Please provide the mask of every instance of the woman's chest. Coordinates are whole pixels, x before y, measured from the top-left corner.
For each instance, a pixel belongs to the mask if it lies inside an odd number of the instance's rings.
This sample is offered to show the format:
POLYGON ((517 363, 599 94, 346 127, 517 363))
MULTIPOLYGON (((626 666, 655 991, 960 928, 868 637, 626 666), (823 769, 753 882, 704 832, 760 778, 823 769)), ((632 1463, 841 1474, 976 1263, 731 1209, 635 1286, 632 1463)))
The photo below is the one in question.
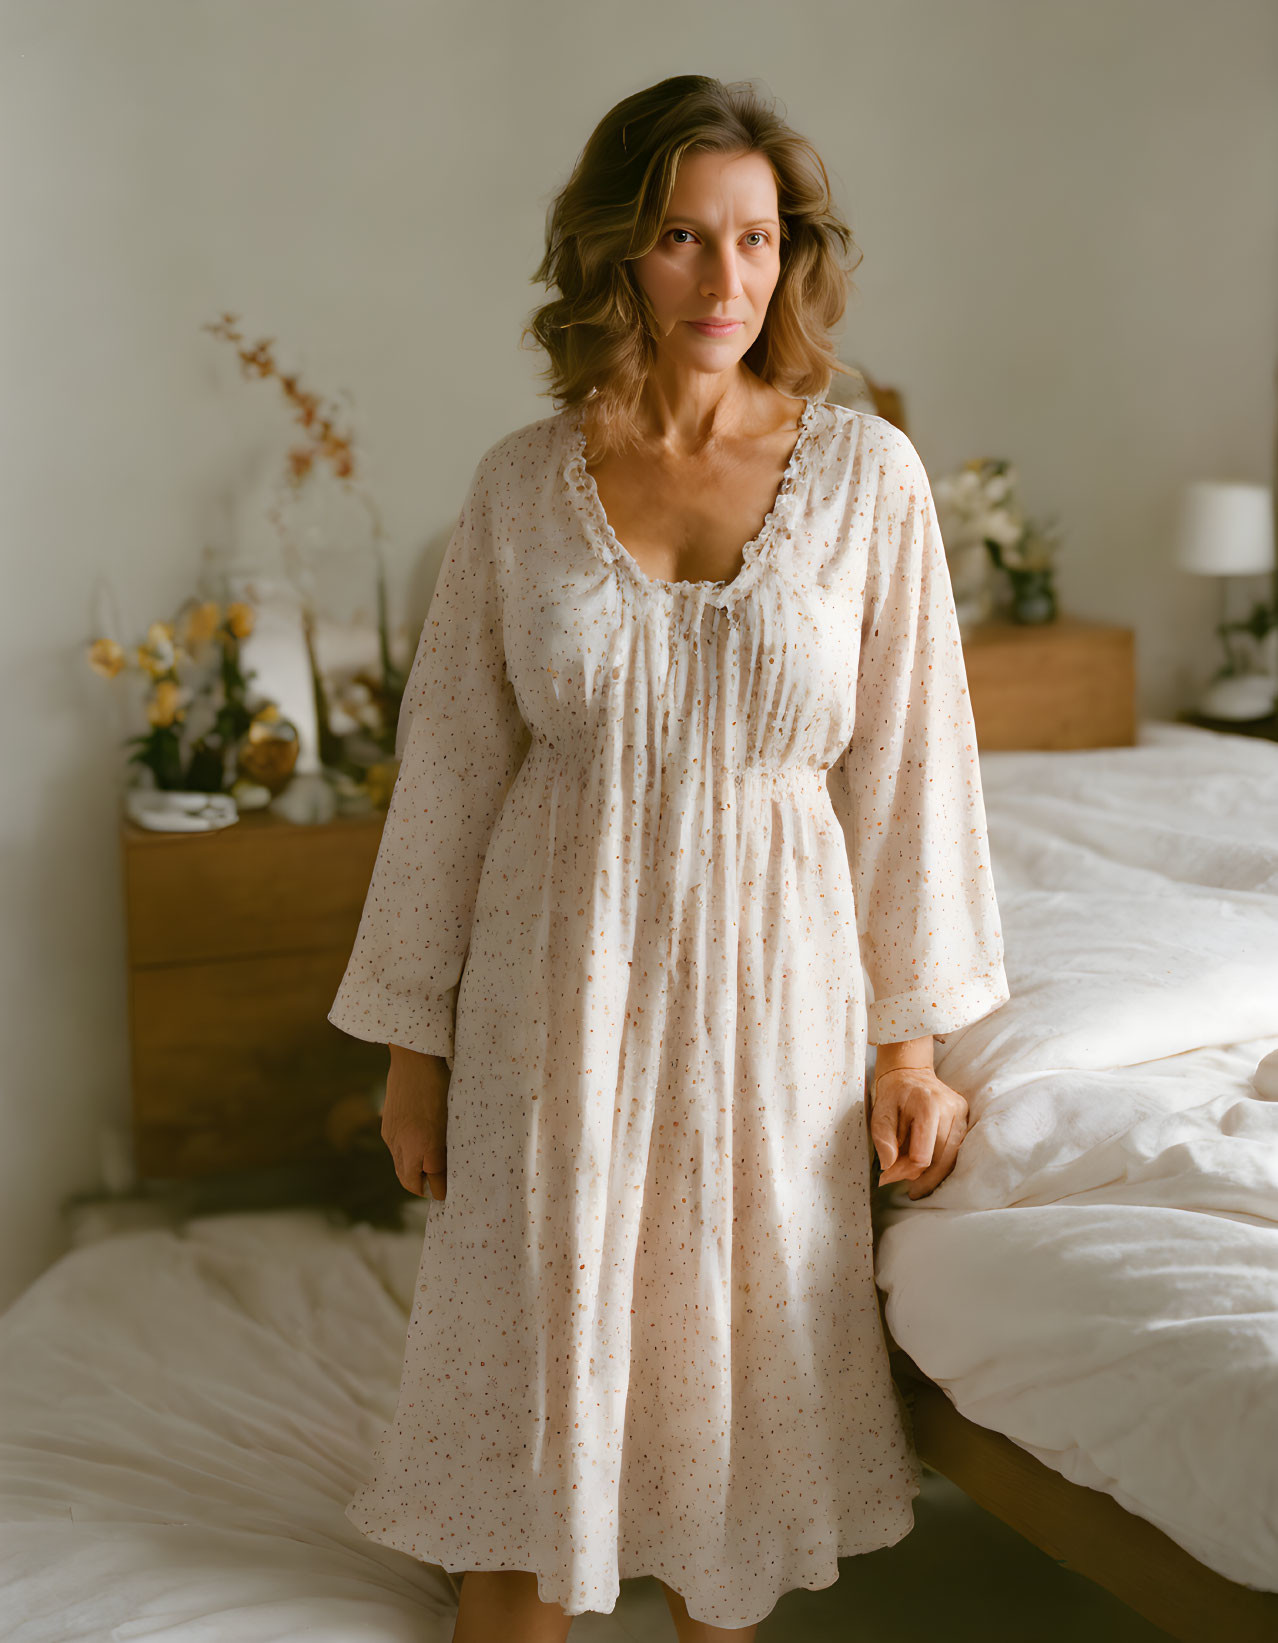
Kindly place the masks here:
POLYGON ((648 741, 696 726, 729 750, 749 745, 821 761, 823 749, 832 757, 851 734, 862 614, 861 590, 844 581, 832 586, 805 571, 808 544, 799 536, 778 541, 745 581, 718 584, 703 580, 651 582, 616 560, 602 559, 570 531, 513 553, 506 568, 503 592, 503 638, 507 669, 526 722, 553 740, 576 739, 612 724, 629 739, 648 741))
POLYGON ((654 581, 731 582, 743 568, 746 552, 763 531, 785 478, 795 438, 791 432, 758 448, 692 460, 607 458, 584 465, 593 483, 595 501, 603 519, 642 573, 654 581))

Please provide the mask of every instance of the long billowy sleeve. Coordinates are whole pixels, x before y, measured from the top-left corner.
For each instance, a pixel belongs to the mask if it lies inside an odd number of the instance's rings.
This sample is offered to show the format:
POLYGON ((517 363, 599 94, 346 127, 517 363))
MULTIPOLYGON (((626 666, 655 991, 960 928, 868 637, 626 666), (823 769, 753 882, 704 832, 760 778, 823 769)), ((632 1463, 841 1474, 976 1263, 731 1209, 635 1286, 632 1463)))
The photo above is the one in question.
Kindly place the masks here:
POLYGON ((984 1017, 1009 998, 1000 920, 992 872, 975 730, 953 593, 930 485, 920 458, 905 435, 888 427, 881 485, 870 533, 853 736, 828 777, 828 788, 847 843, 861 957, 874 996, 867 1003, 867 1035, 871 1044, 894 1043, 955 1030, 984 1017))
POLYGON ((528 751, 530 737, 506 671, 492 510, 485 470, 481 460, 446 552, 402 699, 397 735, 400 763, 354 947, 327 1020, 350 1035, 444 1057, 452 1067, 457 991, 469 947, 472 916, 486 850, 504 799, 528 751))

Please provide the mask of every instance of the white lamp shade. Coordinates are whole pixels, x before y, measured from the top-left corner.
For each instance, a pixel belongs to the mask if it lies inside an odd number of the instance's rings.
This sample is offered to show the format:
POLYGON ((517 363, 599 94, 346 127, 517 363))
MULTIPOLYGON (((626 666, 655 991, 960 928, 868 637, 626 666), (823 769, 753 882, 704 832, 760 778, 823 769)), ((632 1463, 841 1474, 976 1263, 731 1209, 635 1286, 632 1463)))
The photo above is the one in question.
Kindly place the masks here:
POLYGON ((1215 576, 1259 574, 1271 571, 1275 565, 1274 509, 1272 488, 1261 484, 1207 481, 1189 483, 1183 497, 1177 555, 1179 567, 1191 572, 1215 576))

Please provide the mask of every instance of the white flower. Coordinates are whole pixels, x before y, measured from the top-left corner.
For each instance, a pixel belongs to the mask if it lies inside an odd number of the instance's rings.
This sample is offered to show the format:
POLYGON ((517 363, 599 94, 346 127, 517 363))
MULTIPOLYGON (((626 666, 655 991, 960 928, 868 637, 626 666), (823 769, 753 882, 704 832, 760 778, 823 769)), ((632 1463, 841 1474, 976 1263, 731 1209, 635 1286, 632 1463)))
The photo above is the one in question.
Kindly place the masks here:
POLYGON ((1025 525, 1022 517, 1006 508, 998 508, 988 511, 981 522, 981 538, 993 540, 1004 548, 1012 548, 1019 542, 1024 532, 1025 525))
POLYGON ((335 736, 344 737, 354 732, 359 726, 359 722, 345 707, 340 701, 335 701, 330 704, 328 713, 329 727, 335 736))
POLYGON ((947 554, 951 581, 956 600, 979 596, 988 583, 990 570, 989 555, 982 541, 973 541, 947 554))

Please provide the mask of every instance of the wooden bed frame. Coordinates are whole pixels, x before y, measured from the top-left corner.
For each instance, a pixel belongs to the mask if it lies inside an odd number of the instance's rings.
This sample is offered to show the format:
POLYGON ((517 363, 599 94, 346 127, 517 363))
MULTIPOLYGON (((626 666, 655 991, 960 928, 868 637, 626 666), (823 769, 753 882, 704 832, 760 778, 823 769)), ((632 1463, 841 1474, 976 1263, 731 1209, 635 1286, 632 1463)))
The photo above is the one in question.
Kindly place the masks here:
POLYGON ((1278 1593, 1264 1592, 1230 1580, 1204 1565, 1151 1523, 1124 1508, 1108 1494, 1069 1481, 1002 1434, 983 1427, 962 1415, 944 1393, 892 1339, 885 1326, 893 1374, 910 1412, 918 1456, 980 1505, 1061 1564, 1093 1581, 1181 1643, 1274 1643, 1278 1636, 1278 1593))
MULTIPOLYGON (((325 1020, 353 942, 384 819, 381 815, 301 828, 269 815, 250 815, 220 834, 156 835, 122 822, 133 1059, 133 1140, 142 1185, 202 1185, 215 1196, 219 1180, 298 1165, 330 1170, 356 1130, 379 1132, 372 1094, 386 1067, 386 1051, 340 1033, 325 1020)), ((883 1321, 893 1372, 911 1413, 920 1459, 1057 1561, 1092 1580, 1181 1643, 1274 1643, 1278 1638, 1278 1596, 1226 1580, 1105 1493, 1070 1483, 1007 1438, 962 1417, 947 1397, 894 1342, 883 1321)), ((1066 621, 1032 653, 1043 659, 1039 708, 1026 681, 1032 642, 1026 632, 992 632, 970 650, 969 680, 982 747, 1079 747, 1129 744, 1134 738, 1134 676, 1130 630, 1066 621), (1077 680, 1096 677, 1100 666, 1114 688, 1076 695, 1077 680)))

